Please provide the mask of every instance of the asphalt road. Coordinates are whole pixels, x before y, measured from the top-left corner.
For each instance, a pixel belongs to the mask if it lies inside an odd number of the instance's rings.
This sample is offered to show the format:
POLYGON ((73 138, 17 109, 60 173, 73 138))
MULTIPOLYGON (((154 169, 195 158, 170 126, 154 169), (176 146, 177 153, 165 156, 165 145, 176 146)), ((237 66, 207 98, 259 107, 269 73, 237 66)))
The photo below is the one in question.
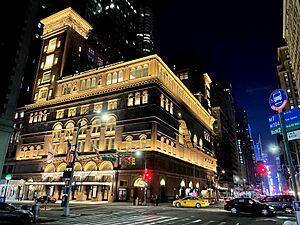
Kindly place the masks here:
POLYGON ((283 214, 267 217, 255 216, 248 214, 241 214, 233 215, 221 208, 203 208, 199 209, 193 208, 174 208, 168 205, 155 207, 156 206, 142 206, 120 205, 111 205, 106 204, 102 205, 73 205, 70 209, 70 216, 66 218, 62 216, 63 212, 63 208, 59 207, 49 207, 46 211, 41 209, 40 219, 36 224, 62 225, 63 224, 78 225, 94 225, 98 224, 105 225, 141 225, 161 224, 186 225, 188 224, 203 225, 274 225, 272 224, 281 225, 287 220, 295 221, 295 218, 293 214, 288 215, 283 214))

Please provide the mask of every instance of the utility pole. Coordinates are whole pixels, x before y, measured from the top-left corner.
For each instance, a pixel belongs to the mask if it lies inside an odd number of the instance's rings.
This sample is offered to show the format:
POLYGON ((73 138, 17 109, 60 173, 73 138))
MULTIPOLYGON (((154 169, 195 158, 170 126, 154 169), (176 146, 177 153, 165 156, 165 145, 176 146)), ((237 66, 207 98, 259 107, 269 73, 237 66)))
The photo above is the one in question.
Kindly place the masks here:
MULTIPOLYGON (((71 190, 73 181, 74 169, 74 165, 76 160, 77 154, 78 141, 80 130, 82 127, 86 125, 87 124, 81 125, 81 122, 78 127, 76 138, 74 151, 70 152, 74 155, 73 156, 71 164, 71 175, 68 184, 66 200, 66 202, 64 210, 64 216, 69 216, 70 214, 69 203, 71 190)), ((68 149, 68 151, 71 151, 71 149, 68 149)), ((72 149, 72 146, 71 147, 72 149)))
MULTIPOLYGON (((146 179, 144 179, 145 184, 144 193, 144 200, 143 205, 146 206, 147 204, 147 188, 148 184, 146 179)), ((146 158, 144 159, 145 169, 145 174, 147 170, 146 162, 146 158)))

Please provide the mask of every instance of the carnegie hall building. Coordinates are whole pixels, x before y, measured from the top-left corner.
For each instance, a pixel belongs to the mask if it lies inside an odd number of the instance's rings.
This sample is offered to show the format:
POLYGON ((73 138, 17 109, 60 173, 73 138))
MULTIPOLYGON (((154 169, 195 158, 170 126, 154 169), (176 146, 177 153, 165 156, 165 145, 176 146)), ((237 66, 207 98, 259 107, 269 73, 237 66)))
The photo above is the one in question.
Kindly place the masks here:
MULTIPOLYGON (((147 186, 147 199, 156 194, 161 201, 177 196, 184 196, 193 192, 204 197, 213 197, 217 164, 213 148, 214 135, 213 130, 214 119, 210 114, 167 66, 159 56, 153 55, 131 61, 109 64, 85 71, 72 74, 63 74, 68 61, 69 54, 88 54, 88 58, 93 62, 102 61, 96 51, 86 45, 88 34, 92 27, 71 8, 67 8, 42 20, 44 27, 42 38, 43 42, 39 65, 34 83, 31 103, 18 109, 15 119, 15 134, 12 138, 9 151, 13 159, 7 160, 5 166, 13 166, 12 170, 15 198, 32 199, 34 195, 49 195, 61 200, 65 183, 63 173, 67 165, 66 156, 69 141, 73 144, 77 143, 78 156, 74 168, 74 179, 70 200, 113 201, 131 201, 137 197, 142 198, 147 186), (144 182, 145 167, 151 178, 144 182), (54 157, 49 160, 48 152, 53 153, 54 157), (128 156, 132 157, 128 162, 128 156)), ((207 74, 201 74, 206 92, 209 97, 211 79, 207 74)))

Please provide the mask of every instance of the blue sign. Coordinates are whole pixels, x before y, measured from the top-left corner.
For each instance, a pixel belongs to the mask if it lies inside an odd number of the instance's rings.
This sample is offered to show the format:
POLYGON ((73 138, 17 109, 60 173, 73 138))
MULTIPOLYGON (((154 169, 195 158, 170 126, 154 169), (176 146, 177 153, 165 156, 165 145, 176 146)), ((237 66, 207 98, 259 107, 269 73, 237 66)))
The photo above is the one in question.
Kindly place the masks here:
MULTIPOLYGON (((292 131, 300 128, 300 109, 297 107, 283 113, 283 116, 286 128, 286 131, 292 131)), ((277 114, 275 114, 269 117, 269 124, 272 136, 274 134, 277 134, 281 132, 279 115, 277 114)))
POLYGON ((282 89, 275 89, 271 94, 269 98, 269 104, 270 106, 273 110, 281 112, 282 110, 285 106, 287 102, 287 96, 286 92, 282 89))

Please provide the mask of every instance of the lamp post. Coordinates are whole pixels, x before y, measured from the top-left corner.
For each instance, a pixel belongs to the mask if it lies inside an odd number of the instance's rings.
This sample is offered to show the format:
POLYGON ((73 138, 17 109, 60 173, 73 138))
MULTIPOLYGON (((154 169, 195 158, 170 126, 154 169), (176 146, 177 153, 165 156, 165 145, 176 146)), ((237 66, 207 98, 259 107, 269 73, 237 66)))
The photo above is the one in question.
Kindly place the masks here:
POLYGON ((226 173, 225 170, 221 170, 221 174, 220 172, 216 180, 216 193, 217 201, 219 201, 219 190, 218 192, 219 184, 219 180, 221 175, 226 173))
MULTIPOLYGON (((70 214, 69 203, 70 195, 70 191, 72 187, 74 171, 74 166, 77 155, 77 151, 79 135, 80 131, 81 128, 87 124, 83 124, 82 126, 81 122, 78 127, 77 133, 76 136, 75 147, 71 154, 73 154, 73 156, 71 164, 71 174, 70 179, 68 183, 68 187, 67 191, 66 202, 64 210, 64 216, 69 216, 70 214)), ((70 149, 67 150, 70 151, 70 149)))
POLYGON ((13 179, 12 178, 12 174, 8 174, 5 176, 6 182, 6 183, 4 195, 4 203, 6 200, 6 195, 9 182, 9 180, 13 179))

